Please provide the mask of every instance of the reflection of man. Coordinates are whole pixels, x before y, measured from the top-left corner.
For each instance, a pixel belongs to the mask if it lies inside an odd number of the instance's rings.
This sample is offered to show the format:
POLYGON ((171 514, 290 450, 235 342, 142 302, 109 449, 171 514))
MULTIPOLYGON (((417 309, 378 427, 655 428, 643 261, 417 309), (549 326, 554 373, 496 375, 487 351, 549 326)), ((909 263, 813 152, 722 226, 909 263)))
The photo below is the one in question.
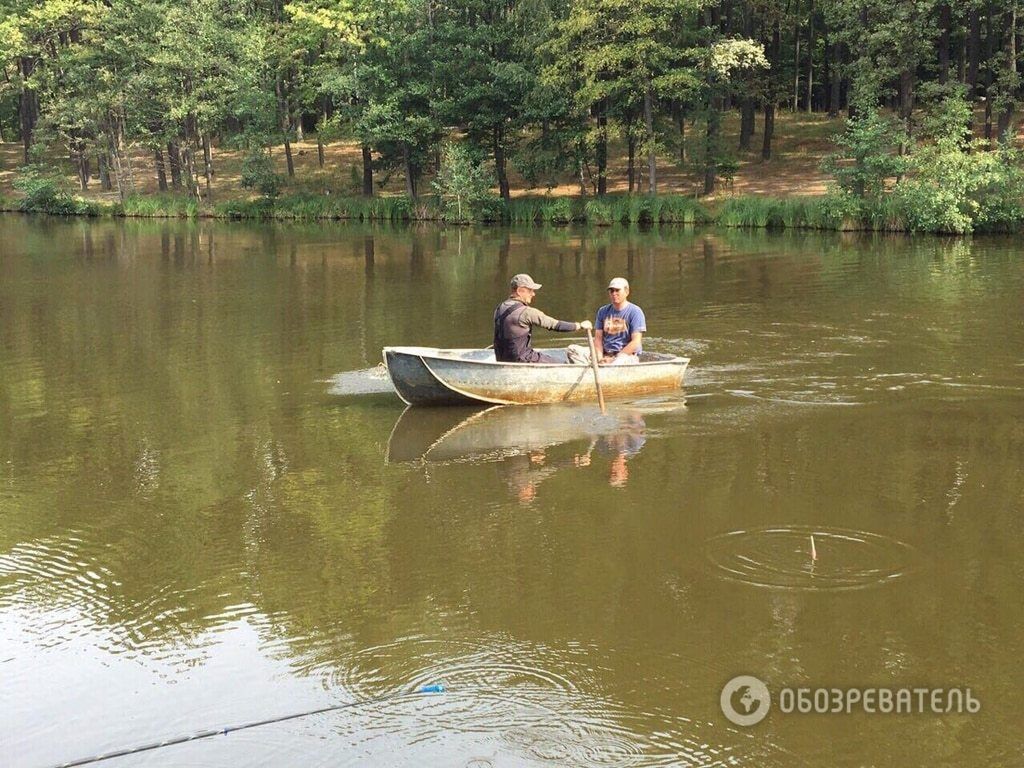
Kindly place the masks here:
POLYGON ((600 454, 612 456, 609 471, 609 485, 616 488, 623 488, 629 480, 628 461, 640 452, 646 441, 644 421, 640 413, 631 415, 620 427, 618 431, 601 436, 594 441, 586 454, 576 457, 576 466, 588 466, 591 462, 591 455, 595 450, 600 454))
POLYGON ((620 488, 625 486, 629 477, 628 460, 639 453, 646 441, 643 420, 639 418, 634 422, 624 426, 622 431, 603 436, 598 442, 598 450, 603 453, 612 453, 612 459, 609 471, 609 486, 620 488))
POLYGON ((557 465, 551 466, 545 466, 547 459, 544 450, 539 449, 505 459, 501 465, 506 475, 506 481, 510 491, 520 503, 528 505, 533 501, 536 496, 539 484, 558 469, 557 465))
POLYGON ((590 321, 577 322, 561 321, 550 317, 530 305, 541 284, 537 283, 527 274, 517 274, 511 280, 511 292, 509 297, 496 308, 494 315, 494 347, 496 360, 503 362, 558 363, 564 362, 549 355, 534 350, 531 346, 531 327, 538 326, 559 332, 570 332, 593 327, 590 321))

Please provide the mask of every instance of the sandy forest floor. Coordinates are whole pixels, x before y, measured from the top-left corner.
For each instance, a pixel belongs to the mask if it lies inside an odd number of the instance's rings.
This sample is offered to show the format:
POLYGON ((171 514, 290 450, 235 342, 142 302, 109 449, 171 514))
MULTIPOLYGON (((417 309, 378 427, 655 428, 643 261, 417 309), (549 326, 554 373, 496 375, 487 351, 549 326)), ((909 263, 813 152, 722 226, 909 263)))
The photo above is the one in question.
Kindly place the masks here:
MULTIPOLYGON (((750 151, 738 151, 738 113, 728 113, 724 122, 724 144, 732 148, 739 167, 731 184, 723 184, 715 197, 744 194, 780 197, 824 194, 829 178, 820 168, 822 158, 835 148, 830 138, 843 127, 843 119, 831 120, 821 114, 779 112, 777 116, 772 160, 761 160, 762 120, 758 119, 750 151)), ((356 195, 361 191, 361 158, 358 146, 347 141, 326 145, 324 169, 319 168, 315 137, 293 144, 295 176, 287 181, 283 193, 303 192, 356 195)), ((678 154, 658 156, 658 192, 699 196, 703 182, 702 170, 694 163, 681 163, 678 154)), ((240 185, 241 152, 214 148, 213 200, 252 197, 251 193, 240 185)), ((11 185, 23 160, 21 144, 0 142, 0 196, 17 196, 11 185)), ((144 194, 158 191, 153 157, 140 151, 133 157, 136 191, 144 194)), ((624 146, 612 145, 609 172, 609 192, 627 192, 627 165, 624 146)), ((94 200, 117 200, 117 192, 101 192, 98 175, 91 180, 88 192, 80 193, 77 176, 69 163, 65 163, 68 189, 94 200)), ((400 171, 389 175, 377 173, 375 181, 381 194, 403 194, 405 182, 400 171)), ((512 168, 511 173, 512 195, 545 195, 546 187, 530 189, 512 168)), ((553 195, 579 195, 579 181, 564 176, 549 192, 553 195)), ((279 174, 287 174, 283 147, 275 147, 272 153, 279 174)), ((687 126, 687 140, 691 147, 699 143, 701 125, 687 126)), ((637 166, 645 166, 644 158, 637 157, 637 166)))

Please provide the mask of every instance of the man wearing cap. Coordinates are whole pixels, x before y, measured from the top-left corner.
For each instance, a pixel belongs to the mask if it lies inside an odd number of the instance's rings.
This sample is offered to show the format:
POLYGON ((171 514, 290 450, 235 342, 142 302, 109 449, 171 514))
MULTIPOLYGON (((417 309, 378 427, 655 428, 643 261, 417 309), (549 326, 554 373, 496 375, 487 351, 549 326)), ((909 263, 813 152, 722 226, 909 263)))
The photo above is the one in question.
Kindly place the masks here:
POLYGON ((537 290, 542 287, 527 274, 516 274, 511 280, 511 295, 497 307, 494 314, 494 347, 496 359, 501 362, 560 363, 564 361, 534 350, 531 346, 531 329, 533 325, 560 332, 572 332, 583 328, 590 329, 594 326, 587 320, 578 323, 557 320, 530 306, 537 290))
POLYGON ((597 313, 595 325, 595 346, 603 356, 599 362, 619 365, 638 363, 641 350, 642 334, 646 332, 645 316, 640 307, 628 301, 629 291, 629 283, 625 278, 617 277, 610 281, 608 288, 611 303, 602 306, 597 313))

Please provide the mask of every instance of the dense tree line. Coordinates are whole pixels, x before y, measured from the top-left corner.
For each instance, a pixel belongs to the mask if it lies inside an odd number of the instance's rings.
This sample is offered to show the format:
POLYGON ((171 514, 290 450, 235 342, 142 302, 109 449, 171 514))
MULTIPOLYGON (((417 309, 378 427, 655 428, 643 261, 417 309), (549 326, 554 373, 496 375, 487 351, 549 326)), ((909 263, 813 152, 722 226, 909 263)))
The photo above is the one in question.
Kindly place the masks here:
POLYGON ((207 196, 216 167, 215 147, 245 148, 249 175, 258 180, 267 148, 283 145, 289 174, 294 174, 291 143, 313 130, 319 142, 345 137, 362 146, 362 194, 373 196, 375 180, 400 170, 409 198, 422 194, 422 178, 439 168, 443 141, 457 131, 473 163, 486 164, 506 201, 512 166, 535 186, 571 172, 583 194, 605 194, 610 140, 627 148, 629 191, 658 192, 658 159, 675 158, 702 168, 709 193, 736 150, 749 148, 758 134, 763 158, 771 158, 777 108, 853 117, 862 133, 881 109, 899 119, 896 141, 904 155, 922 130, 924 107, 955 97, 974 111, 959 114, 961 135, 977 112, 990 147, 1011 132, 1020 96, 1018 0, 718 0, 226 0, 0 0, 0 140, 22 142, 26 165, 56 148, 76 166, 83 190, 97 173, 104 188, 131 193, 140 174, 156 174, 161 188, 207 196), (727 109, 740 113, 739 146, 726 146, 720 120, 727 109), (137 167, 140 148, 148 152, 147 168, 137 167))

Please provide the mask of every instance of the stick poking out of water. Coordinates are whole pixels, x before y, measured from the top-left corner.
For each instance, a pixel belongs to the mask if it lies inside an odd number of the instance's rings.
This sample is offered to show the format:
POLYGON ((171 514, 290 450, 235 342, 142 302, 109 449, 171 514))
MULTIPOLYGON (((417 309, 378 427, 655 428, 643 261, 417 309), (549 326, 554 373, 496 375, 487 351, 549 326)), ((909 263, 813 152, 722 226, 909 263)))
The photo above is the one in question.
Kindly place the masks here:
POLYGON ((816 550, 814 538, 813 534, 810 535, 811 557, 812 561, 816 561, 818 558, 816 550))

